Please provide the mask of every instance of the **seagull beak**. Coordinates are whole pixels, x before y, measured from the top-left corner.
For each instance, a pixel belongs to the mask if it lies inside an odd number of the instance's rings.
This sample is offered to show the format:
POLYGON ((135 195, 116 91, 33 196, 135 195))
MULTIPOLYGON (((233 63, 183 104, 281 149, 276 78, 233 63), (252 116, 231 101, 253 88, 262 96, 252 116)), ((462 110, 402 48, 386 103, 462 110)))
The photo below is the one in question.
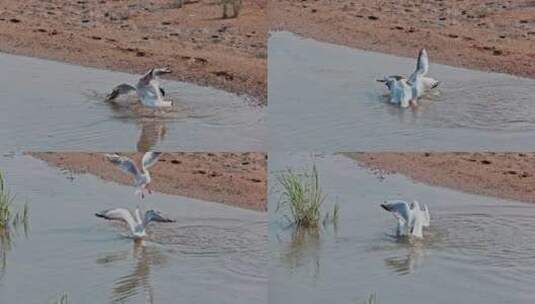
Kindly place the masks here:
POLYGON ((391 211, 389 206, 385 204, 381 204, 380 206, 385 210, 387 211, 391 211))
POLYGON ((384 79, 377 79, 376 81, 379 82, 384 83, 387 81, 384 79))

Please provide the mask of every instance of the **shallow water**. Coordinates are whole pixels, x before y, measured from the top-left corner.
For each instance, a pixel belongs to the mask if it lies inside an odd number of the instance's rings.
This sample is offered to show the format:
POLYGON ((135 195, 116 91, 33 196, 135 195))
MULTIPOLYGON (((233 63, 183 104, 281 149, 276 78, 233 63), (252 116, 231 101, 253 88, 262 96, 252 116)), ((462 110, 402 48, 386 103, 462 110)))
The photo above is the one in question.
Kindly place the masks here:
POLYGON ((25 150, 76 150, 80 151, 125 150, 174 150, 203 151, 207 150, 230 151, 264 151, 265 124, 263 107, 253 106, 244 98, 219 90, 176 81, 161 81, 168 99, 174 100, 174 110, 166 112, 140 109, 135 96, 119 99, 120 106, 114 106, 104 101, 106 95, 119 83, 135 83, 140 76, 130 74, 100 70, 50 61, 0 53, 0 140, 4 151, 25 150))
POLYGON ((325 208, 332 208, 334 201, 340 205, 340 217, 337 227, 326 226, 318 233, 295 233, 288 229, 280 214, 274 212, 279 196, 276 186, 270 189, 269 199, 270 221, 270 248, 272 253, 271 284, 269 295, 272 303, 362 303, 371 293, 377 293, 378 303, 533 303, 535 278, 535 205, 462 193, 448 189, 417 184, 400 175, 390 175, 381 180, 354 161, 339 155, 318 155, 273 153, 270 157, 270 181, 281 170, 287 167, 299 169, 309 167, 315 162, 319 172, 322 189, 328 196, 325 208), (386 199, 415 199, 429 206, 431 213, 431 226, 424 232, 425 238, 423 242, 398 241, 395 237, 395 219, 378 205, 386 199))
POLYGON ((495 73, 489 73, 452 67, 433 63, 433 51, 429 51, 431 65, 429 75, 441 81, 439 89, 423 99, 418 110, 401 109, 386 102, 386 86, 375 81, 386 75, 399 74, 408 76, 414 71, 416 60, 377 53, 363 51, 302 38, 287 32, 272 32, 269 41, 269 106, 270 146, 279 151, 324 151, 391 150, 528 150, 534 147, 531 139, 535 136, 535 112, 533 92, 535 80, 495 73))
POLYGON ((0 303, 48 303, 63 292, 67 292, 71 303, 267 303, 268 266, 267 247, 267 214, 187 198, 155 193, 141 202, 134 194, 134 188, 102 180, 90 175, 70 175, 29 156, 0 157, 0 165, 19 204, 27 201, 30 207, 30 232, 26 239, 22 233, 13 240, 13 248, 8 250, 5 274, 0 280, 0 303), (137 203, 146 208, 155 208, 176 219, 176 223, 151 225, 148 241, 136 246, 124 226, 94 217, 95 212, 112 207, 135 207, 137 203))

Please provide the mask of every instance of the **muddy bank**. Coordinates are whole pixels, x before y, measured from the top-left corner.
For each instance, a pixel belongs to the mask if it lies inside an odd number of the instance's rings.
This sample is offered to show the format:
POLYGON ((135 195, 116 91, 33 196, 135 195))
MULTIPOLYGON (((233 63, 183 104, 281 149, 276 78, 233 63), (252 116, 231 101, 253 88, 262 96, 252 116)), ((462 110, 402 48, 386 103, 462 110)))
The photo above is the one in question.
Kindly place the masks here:
MULTIPOLYGON (((250 209, 266 211, 266 191, 267 187, 266 170, 266 155, 261 153, 176 153, 164 153, 156 164, 150 170, 153 181, 151 185, 155 191, 228 204, 250 209)), ((104 157, 104 153, 58 152, 29 152, 34 157, 46 161, 49 165, 61 168, 76 174, 90 173, 105 180, 127 185, 132 185, 132 178, 113 165, 104 157)), ((122 154, 133 158, 139 164, 143 153, 122 154)))
POLYGON ((212 86, 229 91, 254 97, 258 103, 265 104, 267 100, 266 75, 266 44, 267 34, 266 5, 265 0, 244 0, 240 16, 234 19, 222 19, 222 9, 218 3, 210 0, 189 1, 181 8, 177 8, 174 0, 136 1, 99 1, 95 0, 79 1, 44 1, 32 0, 26 1, 4 0, 0 6, 0 51, 62 61, 101 68, 141 73, 155 66, 168 66, 174 71, 169 77, 177 80, 212 86))
POLYGON ((415 57, 419 48, 427 47, 432 61, 462 67, 502 72, 535 78, 535 66, 533 46, 535 39, 535 6, 532 1, 486 1, 480 0, 452 1, 429 0, 416 2, 411 1, 306 1, 277 0, 270 3, 270 21, 272 30, 283 29, 311 38, 361 49, 370 50, 405 56, 415 57))
POLYGON ((364 166, 376 171, 379 176, 392 173, 399 173, 407 176, 418 182, 455 189, 465 192, 535 203, 535 153, 495 153, 491 152, 477 153, 383 153, 343 153, 358 161, 364 166))

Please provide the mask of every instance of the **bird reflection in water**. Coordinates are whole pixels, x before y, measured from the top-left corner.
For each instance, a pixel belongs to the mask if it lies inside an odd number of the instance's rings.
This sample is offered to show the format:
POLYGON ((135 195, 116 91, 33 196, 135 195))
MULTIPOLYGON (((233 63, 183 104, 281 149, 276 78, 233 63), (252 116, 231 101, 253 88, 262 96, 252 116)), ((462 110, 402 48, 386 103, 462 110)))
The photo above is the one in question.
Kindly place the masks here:
MULTIPOLYGON (((385 265, 396 273, 400 275, 407 275, 412 273, 416 271, 423 264, 425 253, 425 249, 423 244, 417 243, 415 244, 411 244, 406 248, 407 250, 399 253, 398 255, 385 258, 385 265)), ((401 239, 400 242, 404 242, 401 239)))
POLYGON ((113 253, 97 259, 97 264, 106 266, 110 266, 120 261, 125 261, 133 257, 133 268, 130 274, 119 277, 115 282, 112 291, 112 303, 124 303, 129 299, 143 293, 145 303, 155 303, 155 297, 154 290, 151 284, 151 269, 156 266, 163 266, 166 262, 166 257, 162 254, 157 246, 149 245, 144 241, 141 240, 133 242, 133 250, 122 251, 113 253))
POLYGON ((140 136, 137 142, 137 152, 145 152, 153 150, 159 143, 164 141, 167 130, 165 123, 157 119, 147 118, 140 119, 139 124, 141 127, 141 131, 140 136))
POLYGON ((122 119, 135 119, 136 123, 141 130, 136 147, 138 152, 146 152, 152 150, 165 139, 167 131, 166 123, 165 122, 169 115, 174 113, 170 110, 154 109, 147 109, 135 103, 124 103, 107 102, 113 112, 118 115, 122 119))

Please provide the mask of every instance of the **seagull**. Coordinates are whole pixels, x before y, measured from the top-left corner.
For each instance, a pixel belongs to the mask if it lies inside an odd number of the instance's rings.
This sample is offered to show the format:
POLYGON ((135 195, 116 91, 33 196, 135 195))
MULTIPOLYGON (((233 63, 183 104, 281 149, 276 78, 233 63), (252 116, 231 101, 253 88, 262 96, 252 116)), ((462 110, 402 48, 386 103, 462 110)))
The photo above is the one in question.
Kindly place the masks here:
POLYGON ((162 216, 160 212, 152 209, 145 212, 143 219, 141 217, 141 212, 138 206, 133 213, 127 209, 121 208, 114 208, 105 210, 95 214, 95 216, 109 220, 116 220, 125 222, 128 226, 135 240, 140 240, 147 235, 146 231, 146 227, 152 222, 160 222, 165 223, 174 222, 176 221, 162 216))
POLYGON ((429 67, 428 55, 425 49, 421 49, 418 56, 416 70, 412 73, 408 79, 402 76, 396 75, 387 76, 376 81, 385 83, 390 92, 390 103, 397 104, 402 108, 406 108, 410 106, 417 106, 417 99, 421 97, 428 90, 436 88, 441 82, 429 77, 426 77, 429 67))
POLYGON ((133 175, 134 181, 134 185, 136 188, 136 194, 140 194, 142 200, 145 197, 144 192, 146 189, 149 194, 153 192, 149 189, 149 185, 151 182, 151 178, 148 169, 156 163, 162 153, 163 152, 146 152, 144 155, 143 154, 141 172, 135 164, 133 160, 127 157, 116 154, 105 154, 106 158, 113 164, 117 166, 124 172, 133 175))
POLYGON ((430 224, 430 214, 427 205, 424 204, 422 209, 417 201, 410 203, 400 200, 392 200, 390 201, 385 201, 381 206, 384 210, 391 212, 398 222, 397 229, 397 236, 413 236, 417 238, 423 238, 423 227, 428 227, 430 224))
POLYGON ((110 94, 106 97, 106 101, 111 101, 118 97, 119 95, 126 94, 132 91, 136 92, 139 99, 144 106, 155 108, 168 107, 173 106, 173 102, 164 100, 165 92, 161 87, 157 76, 172 72, 167 66, 163 68, 154 68, 149 71, 139 79, 135 87, 124 83, 116 86, 110 94))

